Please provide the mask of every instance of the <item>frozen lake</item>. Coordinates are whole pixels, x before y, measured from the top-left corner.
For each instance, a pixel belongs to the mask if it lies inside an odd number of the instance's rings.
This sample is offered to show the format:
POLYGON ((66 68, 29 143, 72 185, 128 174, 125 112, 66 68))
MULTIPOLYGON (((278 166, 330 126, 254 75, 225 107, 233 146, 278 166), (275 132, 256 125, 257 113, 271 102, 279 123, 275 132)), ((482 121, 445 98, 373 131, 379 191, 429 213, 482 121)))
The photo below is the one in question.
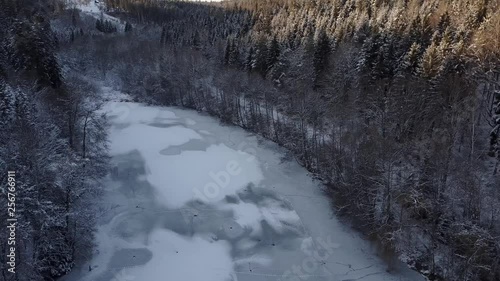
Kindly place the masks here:
POLYGON ((312 180, 305 169, 292 160, 285 160, 283 150, 273 143, 235 127, 222 125, 215 119, 193 111, 174 108, 156 107, 127 102, 109 102, 106 108, 111 119, 110 138, 113 170, 106 180, 106 191, 101 203, 102 213, 96 237, 97 247, 93 258, 73 271, 65 280, 76 281, 175 281, 274 280, 278 281, 293 280, 362 280, 369 281, 392 280, 424 280, 419 275, 402 265, 388 274, 386 265, 374 254, 371 246, 352 230, 340 223, 333 213, 329 201, 322 193, 320 185, 312 180))

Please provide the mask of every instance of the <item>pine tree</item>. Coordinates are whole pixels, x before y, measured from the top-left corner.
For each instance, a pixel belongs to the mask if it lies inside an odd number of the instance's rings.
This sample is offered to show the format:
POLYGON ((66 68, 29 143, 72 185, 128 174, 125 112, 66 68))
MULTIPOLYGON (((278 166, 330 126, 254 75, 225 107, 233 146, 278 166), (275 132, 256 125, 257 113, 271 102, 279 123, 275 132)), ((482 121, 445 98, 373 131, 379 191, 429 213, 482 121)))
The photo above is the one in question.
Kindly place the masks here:
POLYGON ((262 77, 265 77, 267 73, 268 69, 267 59, 268 57, 268 50, 267 45, 264 39, 262 37, 258 42, 256 48, 254 66, 253 64, 253 69, 259 73, 262 77))
POLYGON ((4 79, 0 78, 0 126, 2 130, 6 130, 6 127, 11 126, 16 117, 16 103, 15 94, 8 84, 7 85, 4 79))
POLYGON ((487 12, 487 10, 488 0, 478 0, 472 2, 472 7, 470 7, 469 13, 466 18, 465 21, 465 26, 467 30, 470 30, 477 29, 486 18, 487 12))
POLYGON ((162 29, 160 39, 160 44, 163 45, 165 44, 165 39, 166 33, 165 26, 163 26, 162 29))
POLYGON ((442 69, 442 65, 443 59, 440 52, 439 53, 437 38, 437 33, 435 33, 431 44, 427 48, 423 54, 420 63, 419 68, 419 72, 421 76, 425 78, 432 79, 436 77, 441 73, 442 69))
POLYGON ((239 49, 239 46, 237 42, 233 42, 233 43, 230 55, 229 63, 234 66, 238 68, 242 67, 241 66, 240 55, 239 49))
POLYGON ((101 20, 99 19, 97 19, 96 22, 96 29, 101 32, 103 32, 104 28, 103 30, 103 24, 101 20))
POLYGON ((315 76, 314 81, 315 79, 315 87, 317 87, 320 79, 328 65, 329 61, 329 57, 331 50, 330 41, 325 31, 323 29, 318 33, 318 37, 315 44, 313 60, 314 66, 315 76))
POLYGON ((232 40, 228 39, 226 41, 226 46, 224 50, 224 54, 223 63, 225 65, 229 65, 229 64, 231 53, 232 46, 231 41, 232 40))
POLYGON ((500 162, 500 91, 495 91, 494 94, 493 110, 493 114, 492 118, 493 128, 490 133, 490 147, 489 156, 493 157, 497 157, 500 162))
POLYGON ((244 69, 248 71, 249 71, 253 70, 254 62, 254 58, 255 54, 254 49, 253 47, 250 47, 246 56, 244 64, 244 69))
POLYGON ((128 32, 132 31, 132 26, 128 21, 125 23, 124 32, 128 33, 128 32))
POLYGON ((200 35, 198 31, 196 30, 193 35, 192 41, 192 45, 195 49, 199 49, 201 48, 200 35))
POLYGON ((34 75, 37 77, 39 86, 49 86, 56 89, 60 87, 62 83, 61 71, 55 54, 56 42, 51 30, 47 23, 36 23, 18 22, 13 25, 9 31, 9 36, 8 51, 11 65, 18 71, 21 71, 28 75, 34 75))
POLYGON ((72 13, 71 15, 72 19, 72 23, 73 27, 76 27, 77 23, 78 10, 75 7, 73 10, 72 8, 72 13))
POLYGON ((267 64, 268 70, 274 66, 278 60, 278 59, 280 55, 280 46, 276 36, 274 36, 270 43, 268 48, 267 59, 267 64))
POLYGON ((412 74, 416 74, 420 58, 421 51, 421 47, 418 43, 414 42, 413 42, 409 49, 404 56, 402 61, 400 65, 400 71, 401 71, 412 74))
POLYGON ((372 64, 373 78, 374 80, 383 79, 389 79, 393 77, 396 66, 395 47, 395 43, 391 35, 386 35, 378 37, 379 43, 378 42, 379 49, 377 53, 377 58, 373 66, 372 64))
POLYGON ((440 20, 438 24, 438 30, 440 33, 444 33, 445 30, 450 26, 451 20, 449 15, 447 11, 442 15, 441 14, 440 20))

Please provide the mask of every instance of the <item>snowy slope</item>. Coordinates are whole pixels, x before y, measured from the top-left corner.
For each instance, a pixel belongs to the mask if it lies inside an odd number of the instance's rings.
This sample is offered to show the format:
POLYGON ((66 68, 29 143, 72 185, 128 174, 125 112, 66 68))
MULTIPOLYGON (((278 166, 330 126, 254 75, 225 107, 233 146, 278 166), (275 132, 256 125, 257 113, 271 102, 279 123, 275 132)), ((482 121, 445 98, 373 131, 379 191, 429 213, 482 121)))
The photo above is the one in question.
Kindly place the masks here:
POLYGON ((66 0, 66 4, 68 8, 74 8, 78 9, 82 12, 91 16, 97 19, 103 19, 108 20, 115 24, 119 30, 124 30, 124 25, 121 20, 115 17, 109 15, 105 13, 105 7, 103 2, 92 0, 66 0))
MULTIPOLYGON (((107 181, 106 194, 102 201, 101 225, 96 236, 97 249, 91 261, 85 263, 64 280, 161 281, 165 280, 188 281, 259 280, 363 280, 367 281, 396 280, 424 280, 421 276, 399 263, 391 274, 386 271, 387 266, 376 256, 368 243, 338 221, 332 212, 328 200, 322 193, 319 185, 309 177, 306 170, 294 162, 283 161, 283 151, 274 144, 235 127, 221 126, 217 120, 191 111, 174 108, 156 107, 129 102, 109 101, 106 108, 111 121, 110 137, 114 168, 107 181)), ((125 100, 124 96, 108 90, 108 99, 125 100)))

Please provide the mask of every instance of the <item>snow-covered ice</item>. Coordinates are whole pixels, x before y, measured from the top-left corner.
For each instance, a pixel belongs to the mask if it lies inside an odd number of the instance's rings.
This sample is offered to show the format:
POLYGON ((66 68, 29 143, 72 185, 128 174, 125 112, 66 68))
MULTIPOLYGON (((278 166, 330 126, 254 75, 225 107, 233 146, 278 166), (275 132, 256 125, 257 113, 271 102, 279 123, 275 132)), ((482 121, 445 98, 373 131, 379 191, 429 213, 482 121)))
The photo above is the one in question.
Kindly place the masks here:
POLYGON ((214 281, 227 280, 232 274, 232 262, 230 254, 230 244, 223 240, 215 241, 209 241, 201 237, 187 237, 168 230, 161 230, 157 229, 152 232, 149 239, 148 247, 152 253, 152 259, 143 266, 130 268, 124 268, 129 276, 141 276, 136 280, 197 280, 214 281), (194 270, 187 270, 189 268, 194 270))
POLYGON ((108 101, 105 108, 111 121, 110 136, 113 169, 106 181, 106 192, 101 204, 100 225, 96 234, 96 252, 89 261, 85 261, 63 280, 70 281, 130 281, 135 280, 154 281, 295 280, 424 280, 420 275, 399 264, 389 273, 385 264, 377 257, 369 243, 338 221, 331 209, 329 201, 322 193, 320 185, 310 178, 306 170, 293 161, 283 162, 283 150, 276 145, 236 127, 223 126, 215 119, 193 111, 174 108, 148 106, 130 102, 108 101))

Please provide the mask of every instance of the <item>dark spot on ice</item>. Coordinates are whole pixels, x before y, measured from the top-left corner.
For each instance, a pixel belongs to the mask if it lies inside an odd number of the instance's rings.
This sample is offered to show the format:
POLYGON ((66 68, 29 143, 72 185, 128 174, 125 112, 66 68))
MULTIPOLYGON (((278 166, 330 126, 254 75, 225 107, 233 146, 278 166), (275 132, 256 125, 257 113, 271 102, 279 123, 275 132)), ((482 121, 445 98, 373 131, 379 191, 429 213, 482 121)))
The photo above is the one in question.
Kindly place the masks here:
POLYGON ((209 145, 206 141, 197 139, 191 139, 186 143, 179 145, 173 145, 161 150, 159 153, 163 155, 178 155, 185 151, 206 151, 209 145))
POLYGON ((237 196, 227 195, 225 197, 225 201, 228 203, 232 204, 236 204, 239 203, 240 200, 239 199, 237 196))

